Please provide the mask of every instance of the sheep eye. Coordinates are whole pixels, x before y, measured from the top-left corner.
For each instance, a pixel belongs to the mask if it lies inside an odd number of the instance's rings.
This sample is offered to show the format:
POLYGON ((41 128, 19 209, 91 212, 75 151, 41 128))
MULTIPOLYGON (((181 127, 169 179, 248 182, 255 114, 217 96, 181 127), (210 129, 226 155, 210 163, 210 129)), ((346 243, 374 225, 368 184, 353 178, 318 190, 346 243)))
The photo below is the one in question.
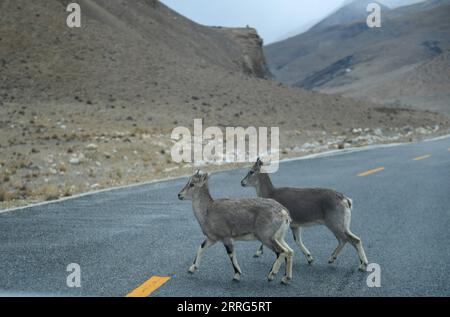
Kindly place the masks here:
POLYGON ((249 172, 251 176, 252 175, 254 174, 254 171, 251 171, 249 172))
POLYGON ((190 187, 194 187, 194 184, 192 183, 188 186, 190 187))

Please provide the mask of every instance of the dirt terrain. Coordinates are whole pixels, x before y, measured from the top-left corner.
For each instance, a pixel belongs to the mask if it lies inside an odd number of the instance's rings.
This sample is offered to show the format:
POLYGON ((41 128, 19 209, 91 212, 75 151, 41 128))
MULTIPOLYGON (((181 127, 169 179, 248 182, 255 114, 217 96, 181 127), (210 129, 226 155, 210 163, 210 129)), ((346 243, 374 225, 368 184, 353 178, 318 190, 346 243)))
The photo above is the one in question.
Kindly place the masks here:
MULTIPOLYGON (((192 129, 194 118, 203 118, 205 126, 280 127, 281 157, 294 157, 316 152, 377 143, 412 141, 449 132, 449 118, 435 113, 405 109, 392 109, 365 101, 287 87, 270 78, 261 48, 262 42, 255 30, 249 28, 233 29, 204 27, 188 20, 156 1, 79 1, 82 8, 82 29, 70 29, 65 25, 67 1, 44 1, 4 0, 0 7, 0 209, 69 196, 84 192, 191 173, 195 167, 191 164, 174 164, 170 155, 172 144, 171 131, 180 125, 192 129)), ((228 168, 233 165, 202 166, 208 170, 228 168)))

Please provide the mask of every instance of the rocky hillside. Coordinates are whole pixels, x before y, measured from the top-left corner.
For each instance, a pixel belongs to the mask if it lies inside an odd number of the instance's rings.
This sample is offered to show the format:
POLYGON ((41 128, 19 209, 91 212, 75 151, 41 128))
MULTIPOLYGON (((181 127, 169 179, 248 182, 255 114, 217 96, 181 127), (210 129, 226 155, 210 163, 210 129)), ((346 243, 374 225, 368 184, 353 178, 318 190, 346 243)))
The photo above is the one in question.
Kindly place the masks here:
POLYGON ((69 29, 65 23, 67 15, 65 8, 69 1, 51 0, 44 1, 2 0, 0 7, 0 208, 67 196, 86 191, 191 173, 193 164, 176 164, 171 160, 170 151, 173 144, 171 133, 174 128, 180 126, 192 128, 194 118, 202 118, 205 126, 280 127, 282 157, 297 156, 313 152, 377 143, 408 141, 446 132, 449 125, 448 119, 431 112, 421 112, 404 109, 391 110, 368 102, 287 87, 269 78, 261 48, 262 42, 255 30, 248 28, 231 29, 198 25, 156 1, 80 0, 82 15, 82 29, 69 29))
POLYGON ((449 82, 449 74, 445 65, 446 58, 439 58, 440 54, 445 54, 450 48, 450 19, 450 1, 431 0, 392 10, 382 9, 382 28, 369 29, 365 21, 367 14, 359 1, 347 5, 306 33, 266 47, 268 62, 273 73, 279 80, 287 84, 328 93, 338 93, 353 97, 369 98, 373 101, 415 106, 424 109, 434 109, 450 115, 448 88, 443 82, 449 82), (422 69, 434 60, 445 67, 434 67, 436 82, 429 79, 419 79, 422 69), (419 96, 417 90, 411 89, 411 83, 404 79, 413 77, 423 84, 420 90, 424 93, 419 96), (361 18, 355 22, 355 7, 359 7, 361 18), (430 96, 427 92, 434 92, 430 96))
POLYGON ((371 90, 372 99, 391 103, 395 105, 402 104, 406 104, 418 108, 425 108, 432 111, 441 112, 450 116, 450 51, 447 50, 409 70, 406 70, 398 75, 395 80, 387 81, 379 84, 371 90), (377 96, 383 96, 381 99, 377 96))
POLYGON ((5 101, 49 101, 67 101, 80 100, 84 102, 110 99, 130 101, 154 96, 163 85, 178 86, 190 80, 189 72, 200 72, 204 69, 214 67, 233 73, 244 73, 261 78, 267 76, 264 58, 261 52, 262 43, 254 29, 213 29, 200 26, 183 17, 156 1, 79 1, 82 9, 82 29, 69 29, 65 24, 65 7, 70 1, 52 1, 35 2, 23 1, 4 1, 0 4, 2 27, 0 31, 2 49, 1 62, 2 68, 0 93, 5 101))

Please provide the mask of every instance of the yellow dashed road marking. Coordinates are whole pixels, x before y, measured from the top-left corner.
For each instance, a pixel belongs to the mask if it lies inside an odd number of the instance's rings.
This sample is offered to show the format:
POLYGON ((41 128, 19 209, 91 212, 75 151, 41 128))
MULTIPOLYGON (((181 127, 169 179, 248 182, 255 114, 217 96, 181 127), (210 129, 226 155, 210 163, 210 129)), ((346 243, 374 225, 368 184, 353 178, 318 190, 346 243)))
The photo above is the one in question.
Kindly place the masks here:
POLYGON ((427 159, 431 157, 431 155, 426 155, 418 157, 417 157, 412 160, 417 161, 418 161, 427 159))
POLYGON ((170 277, 168 277, 152 276, 151 278, 134 290, 125 296, 128 297, 147 297, 163 285, 168 281, 170 280, 170 277))
MULTIPOLYGON (((170 277, 152 276, 151 278, 131 292, 125 296, 127 297, 147 297, 171 279, 170 277)), ((383 166, 378 168, 372 169, 358 174, 359 177, 365 177, 377 173, 384 171, 385 169, 383 166)), ((428 159, 431 155, 426 155, 417 157, 412 160, 417 161, 428 159)), ((447 149, 450 151, 450 148, 447 149)))
POLYGON ((358 176, 363 177, 373 174, 386 170, 385 169, 384 167, 379 167, 381 168, 378 168, 366 171, 367 172, 363 172, 359 174, 358 175, 358 176))

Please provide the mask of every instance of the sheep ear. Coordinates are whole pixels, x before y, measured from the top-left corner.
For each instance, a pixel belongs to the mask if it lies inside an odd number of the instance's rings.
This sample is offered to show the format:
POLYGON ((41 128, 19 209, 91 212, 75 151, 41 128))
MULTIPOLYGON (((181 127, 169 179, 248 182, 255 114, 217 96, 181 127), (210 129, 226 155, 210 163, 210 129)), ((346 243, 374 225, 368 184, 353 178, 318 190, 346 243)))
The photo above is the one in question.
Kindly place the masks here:
POLYGON ((256 163, 256 167, 257 166, 259 167, 263 165, 263 163, 259 157, 258 158, 256 163))
POLYGON ((201 175, 201 181, 200 181, 202 185, 206 183, 207 182, 209 178, 209 174, 208 173, 204 173, 206 174, 201 175))

